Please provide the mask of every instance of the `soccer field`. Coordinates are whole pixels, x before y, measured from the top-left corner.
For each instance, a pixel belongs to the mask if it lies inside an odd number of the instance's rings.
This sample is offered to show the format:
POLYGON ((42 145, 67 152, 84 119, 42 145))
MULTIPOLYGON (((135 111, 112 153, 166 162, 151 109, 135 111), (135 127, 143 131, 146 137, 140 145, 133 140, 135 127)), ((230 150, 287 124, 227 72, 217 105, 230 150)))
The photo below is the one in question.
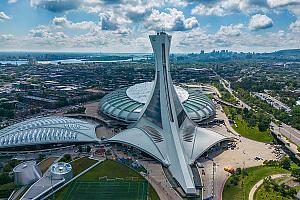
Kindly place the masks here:
POLYGON ((71 186, 65 196, 63 200, 81 200, 85 199, 92 200, 121 200, 119 199, 126 200, 146 200, 148 191, 148 183, 145 181, 113 181, 105 180, 107 181, 87 182, 75 182, 71 184, 71 186))

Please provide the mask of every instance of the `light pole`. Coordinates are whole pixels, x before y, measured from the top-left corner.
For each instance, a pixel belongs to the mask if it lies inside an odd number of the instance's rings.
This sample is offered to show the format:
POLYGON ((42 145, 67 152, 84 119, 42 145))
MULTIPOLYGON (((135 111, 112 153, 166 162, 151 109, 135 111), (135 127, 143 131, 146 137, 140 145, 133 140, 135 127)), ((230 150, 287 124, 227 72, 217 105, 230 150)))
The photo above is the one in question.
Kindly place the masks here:
POLYGON ((213 171, 212 176, 213 174, 212 183, 212 199, 214 199, 214 194, 215 196, 214 191, 215 185, 214 181, 215 171, 216 164, 217 163, 213 162, 213 169, 212 167, 213 171))

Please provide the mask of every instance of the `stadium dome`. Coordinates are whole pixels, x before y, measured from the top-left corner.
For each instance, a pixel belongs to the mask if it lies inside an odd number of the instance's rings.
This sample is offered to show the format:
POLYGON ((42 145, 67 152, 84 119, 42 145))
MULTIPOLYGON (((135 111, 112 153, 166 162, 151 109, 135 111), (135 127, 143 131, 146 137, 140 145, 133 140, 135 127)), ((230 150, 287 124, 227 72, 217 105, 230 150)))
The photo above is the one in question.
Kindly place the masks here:
MULTIPOLYGON (((127 123, 131 123, 137 121, 138 117, 144 106, 149 96, 153 86, 153 82, 144 82, 128 87, 121 88, 114 91, 102 98, 99 104, 99 111, 110 117, 127 123)), ((215 114, 215 105, 206 95, 199 91, 191 90, 186 90, 176 85, 175 88, 180 100, 188 114, 191 119, 196 122, 200 122, 204 120, 209 118, 215 114)))
POLYGON ((20 123, 18 123, 0 130, 0 149, 11 147, 16 147, 32 145, 45 144, 72 143, 79 142, 91 142, 97 140, 95 132, 96 125, 83 121, 76 119, 64 117, 59 117, 54 116, 50 117, 33 118, 20 123))

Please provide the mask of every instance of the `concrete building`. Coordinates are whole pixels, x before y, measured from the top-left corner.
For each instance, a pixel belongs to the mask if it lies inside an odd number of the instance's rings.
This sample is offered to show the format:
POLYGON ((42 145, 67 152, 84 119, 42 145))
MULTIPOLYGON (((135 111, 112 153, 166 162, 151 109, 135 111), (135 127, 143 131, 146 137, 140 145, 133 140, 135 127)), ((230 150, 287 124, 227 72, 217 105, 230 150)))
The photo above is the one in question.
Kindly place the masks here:
POLYGON ((20 123, 18 123, 0 130, 0 150, 8 150, 9 147, 13 150, 17 148, 20 150, 24 147, 40 145, 43 145, 43 149, 47 146, 51 146, 54 144, 70 144, 86 142, 91 142, 98 141, 95 132, 96 125, 88 122, 72 118, 51 116, 53 117, 50 117, 33 118, 20 123))
POLYGON ((130 128, 107 140, 113 143, 123 143, 137 148, 147 153, 155 158, 159 161, 167 168, 175 182, 179 184, 182 189, 187 196, 195 196, 198 192, 194 181, 196 174, 191 167, 197 158, 212 147, 230 139, 218 133, 196 126, 187 113, 180 100, 174 88, 170 74, 169 61, 169 56, 171 36, 163 32, 149 36, 155 56, 156 70, 154 84, 149 97, 141 113, 137 122, 130 128))
MULTIPOLYGON (((127 123, 132 123, 137 121, 139 116, 149 97, 154 84, 154 82, 144 82, 142 83, 136 84, 130 87, 121 88, 110 93, 101 99, 99 106, 99 111, 104 114, 114 119, 127 123)), ((204 94, 199 91, 191 90, 186 90, 178 86, 174 86, 176 92, 181 102, 189 117, 195 122, 200 122, 213 117, 215 114, 215 106, 213 102, 204 94)))
POLYGON ((14 181, 15 185, 23 186, 32 184, 33 183, 40 179, 42 176, 41 170, 40 169, 37 165, 35 161, 25 161, 16 166, 13 170, 14 176, 14 181))
POLYGON ((44 174, 42 178, 41 178, 31 186, 21 198, 21 200, 36 200, 41 199, 54 190, 65 183, 69 181, 73 178, 72 167, 69 163, 62 162, 58 162, 51 165, 50 170, 49 170, 44 174))
POLYGON ((54 163, 50 168, 50 172, 53 180, 54 179, 65 179, 63 180, 68 181, 72 179, 73 177, 72 171, 72 167, 69 163, 61 162, 57 162, 59 163, 54 163))

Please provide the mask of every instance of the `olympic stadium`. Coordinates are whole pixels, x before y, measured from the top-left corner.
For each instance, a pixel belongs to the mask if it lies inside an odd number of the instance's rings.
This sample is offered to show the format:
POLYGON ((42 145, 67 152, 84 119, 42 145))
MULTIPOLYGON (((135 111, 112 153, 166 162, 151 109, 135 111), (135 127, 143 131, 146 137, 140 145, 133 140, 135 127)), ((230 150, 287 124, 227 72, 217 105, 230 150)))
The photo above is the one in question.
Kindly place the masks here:
MULTIPOLYGON (((114 91, 102 98, 99 104, 99 108, 100 112, 114 119, 127 123, 131 123, 137 121, 140 114, 151 92, 153 86, 153 82, 144 82, 128 87, 121 88, 114 91)), ((180 101, 185 109, 188 115, 193 121, 197 123, 203 121, 212 117, 215 115, 215 106, 211 99, 208 98, 205 94, 200 91, 189 89, 185 89, 179 86, 175 86, 175 90, 178 96, 180 101)))
POLYGON ((12 148, 34 146, 39 145, 43 145, 43 148, 48 145, 52 146, 54 144, 63 144, 74 143, 93 142, 98 140, 95 133, 96 125, 88 122, 72 118, 52 116, 52 117, 33 118, 20 123, 18 123, 0 130, 0 149, 8 149, 12 148))

